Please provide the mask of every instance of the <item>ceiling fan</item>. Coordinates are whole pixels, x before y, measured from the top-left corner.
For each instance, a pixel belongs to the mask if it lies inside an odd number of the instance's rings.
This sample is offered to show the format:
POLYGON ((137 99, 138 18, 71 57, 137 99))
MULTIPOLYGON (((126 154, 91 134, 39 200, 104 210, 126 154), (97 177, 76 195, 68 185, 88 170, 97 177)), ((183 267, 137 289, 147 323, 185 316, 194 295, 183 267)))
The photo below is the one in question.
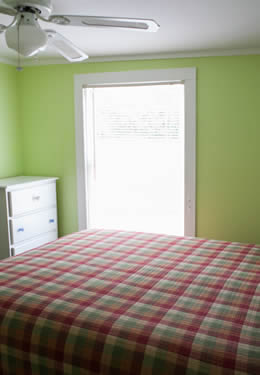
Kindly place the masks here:
POLYGON ((129 29, 151 32, 155 32, 159 29, 159 25, 154 20, 148 19, 137 19, 127 18, 105 17, 82 15, 54 15, 51 0, 2 0, 2 7, 0 4, 0 13, 14 17, 13 21, 8 25, 0 25, 0 33, 5 33, 6 42, 8 47, 14 50, 24 57, 30 57, 35 55, 40 51, 45 49, 47 45, 51 45, 70 62, 74 62, 83 61, 89 57, 83 51, 66 38, 54 30, 50 29, 43 30, 39 24, 39 20, 54 24, 65 26, 90 27, 99 27, 129 29))

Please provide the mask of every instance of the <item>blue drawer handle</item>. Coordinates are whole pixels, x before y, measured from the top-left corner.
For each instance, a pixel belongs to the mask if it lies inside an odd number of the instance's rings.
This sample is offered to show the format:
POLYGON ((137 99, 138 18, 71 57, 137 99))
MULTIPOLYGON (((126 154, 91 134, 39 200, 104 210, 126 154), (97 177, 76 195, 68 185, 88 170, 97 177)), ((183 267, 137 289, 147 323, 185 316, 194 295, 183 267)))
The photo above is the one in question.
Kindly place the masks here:
POLYGON ((50 219, 49 222, 50 223, 55 223, 55 220, 54 219, 50 219))
POLYGON ((20 232, 24 232, 24 228, 20 228, 16 231, 20 232))

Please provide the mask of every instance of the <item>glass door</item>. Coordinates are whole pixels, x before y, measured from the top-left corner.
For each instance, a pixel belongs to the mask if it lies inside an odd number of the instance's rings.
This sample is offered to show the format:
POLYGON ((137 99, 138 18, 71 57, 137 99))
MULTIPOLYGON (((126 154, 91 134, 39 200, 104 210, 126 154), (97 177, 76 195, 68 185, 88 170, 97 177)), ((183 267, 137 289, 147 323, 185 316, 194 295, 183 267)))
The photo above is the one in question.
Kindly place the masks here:
POLYGON ((176 84, 87 88, 84 93, 85 101, 85 122, 87 138, 87 176, 88 228, 99 228, 128 230, 179 235, 184 235, 184 84, 176 84))

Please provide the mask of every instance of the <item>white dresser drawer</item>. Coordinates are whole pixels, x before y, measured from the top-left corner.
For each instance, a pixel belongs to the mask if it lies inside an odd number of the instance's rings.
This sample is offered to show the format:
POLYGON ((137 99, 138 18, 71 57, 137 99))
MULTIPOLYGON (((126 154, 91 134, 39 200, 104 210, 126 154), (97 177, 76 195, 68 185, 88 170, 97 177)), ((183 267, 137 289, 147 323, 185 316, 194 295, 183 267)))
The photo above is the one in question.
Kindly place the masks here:
POLYGON ((43 245, 56 240, 57 238, 57 232, 50 232, 32 241, 28 242, 25 244, 24 245, 12 248, 12 256, 15 256, 23 253, 26 251, 34 249, 39 247, 43 245))
POLYGON ((18 243, 51 231, 57 231, 57 212, 56 208, 52 208, 38 213, 29 215, 14 219, 10 220, 11 236, 12 244, 18 243))
POLYGON ((15 216, 26 213, 30 211, 38 210, 56 205, 56 183, 50 183, 48 184, 41 185, 30 188, 19 190, 12 191, 8 193, 9 197, 10 216, 15 216))

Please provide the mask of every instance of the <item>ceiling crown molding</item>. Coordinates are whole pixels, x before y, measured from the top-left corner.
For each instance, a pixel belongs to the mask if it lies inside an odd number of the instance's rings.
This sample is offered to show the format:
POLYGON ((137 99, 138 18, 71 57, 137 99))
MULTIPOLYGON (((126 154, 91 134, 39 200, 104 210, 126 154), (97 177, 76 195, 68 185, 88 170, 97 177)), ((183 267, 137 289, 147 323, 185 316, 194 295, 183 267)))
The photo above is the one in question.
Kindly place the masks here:
MULTIPOLYGON (((249 55, 260 55, 260 48, 251 48, 249 49, 241 49, 219 50, 206 50, 186 52, 185 51, 176 53, 164 53, 152 54, 122 55, 108 56, 90 57, 84 64, 99 62, 113 62, 120 61, 143 60, 173 59, 182 58, 189 58, 212 57, 230 56, 249 55)), ((72 64, 61 57, 50 58, 46 58, 38 57, 40 58, 27 59, 23 59, 21 62, 23 66, 38 66, 57 65, 72 64)), ((0 62, 14 66, 18 65, 17 64, 17 59, 13 58, 0 57, 0 62)))
POLYGON ((16 63, 14 59, 5 57, 0 57, 0 63, 9 65, 14 66, 16 66, 16 63))

